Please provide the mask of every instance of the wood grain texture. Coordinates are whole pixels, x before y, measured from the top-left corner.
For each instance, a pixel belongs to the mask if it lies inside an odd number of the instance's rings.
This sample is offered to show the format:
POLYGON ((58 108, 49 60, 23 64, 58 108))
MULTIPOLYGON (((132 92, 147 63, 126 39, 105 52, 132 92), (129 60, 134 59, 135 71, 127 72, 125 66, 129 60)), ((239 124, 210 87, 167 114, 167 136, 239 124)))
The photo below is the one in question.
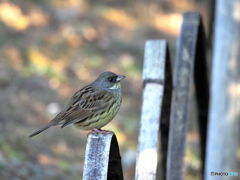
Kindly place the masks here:
POLYGON ((216 6, 215 29, 213 61, 212 70, 211 99, 209 115, 208 141, 207 146, 207 152, 205 176, 205 180, 212 180, 239 179, 240 172, 239 161, 239 154, 240 126, 240 15, 239 11, 240 5, 240 0, 218 0, 216 6), (222 176, 210 176, 210 172, 238 172, 238 176, 234 177, 222 176))
MULTIPOLYGON (((156 178, 158 158, 158 143, 159 135, 160 119, 166 119, 166 116, 161 116, 162 107, 166 108, 167 106, 166 112, 170 112, 171 96, 172 85, 171 76, 171 70, 170 61, 168 55, 167 44, 165 40, 151 40, 146 42, 145 49, 144 63, 143 72, 143 82, 144 86, 143 95, 142 111, 140 125, 140 129, 138 143, 138 150, 136 167, 136 171, 135 180, 155 180, 156 178), (162 99, 164 99, 164 90, 168 87, 170 97, 167 102, 162 99), (165 87, 165 83, 166 78, 167 75, 169 81, 165 87), (165 72, 167 68, 168 72, 165 72), (163 106, 163 100, 164 104, 166 106, 163 106)), ((165 168, 163 167, 162 173, 165 174, 165 168)), ((167 127, 167 140, 168 138, 168 124, 167 127)), ((168 150, 163 148, 166 152, 168 150)), ((169 98, 169 95, 165 96, 169 98)), ((166 159, 162 159, 165 160, 166 165, 166 159)))
POLYGON ((205 44, 204 45, 205 39, 200 13, 189 12, 183 14, 183 22, 177 43, 177 49, 175 66, 174 85, 174 91, 172 99, 172 104, 168 147, 167 180, 181 180, 185 179, 185 164, 186 144, 186 140, 188 128, 190 107, 191 107, 190 100, 193 84, 193 80, 195 80, 196 93, 198 113, 198 118, 200 126, 200 131, 202 143, 203 161, 204 159, 206 136, 208 101, 209 97, 208 92, 207 71, 206 67, 205 44))
POLYGON ((89 133, 87 142, 85 158, 83 174, 83 180, 122 180, 123 178, 123 174, 122 170, 120 152, 119 154, 119 149, 116 137, 114 134, 90 134, 89 133))

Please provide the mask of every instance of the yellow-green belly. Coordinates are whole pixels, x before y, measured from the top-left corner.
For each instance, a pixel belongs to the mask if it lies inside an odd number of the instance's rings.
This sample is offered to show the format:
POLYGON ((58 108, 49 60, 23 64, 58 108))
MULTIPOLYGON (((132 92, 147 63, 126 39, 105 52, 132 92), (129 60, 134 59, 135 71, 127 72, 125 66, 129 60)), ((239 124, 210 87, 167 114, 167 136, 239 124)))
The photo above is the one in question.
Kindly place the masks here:
POLYGON ((120 100, 117 100, 113 105, 110 110, 105 112, 106 113, 101 114, 101 112, 95 112, 95 113, 91 118, 84 120, 86 121, 81 122, 81 121, 74 124, 75 127, 82 130, 92 130, 94 128, 100 129, 101 128, 110 122, 115 116, 120 108, 121 102, 120 100))

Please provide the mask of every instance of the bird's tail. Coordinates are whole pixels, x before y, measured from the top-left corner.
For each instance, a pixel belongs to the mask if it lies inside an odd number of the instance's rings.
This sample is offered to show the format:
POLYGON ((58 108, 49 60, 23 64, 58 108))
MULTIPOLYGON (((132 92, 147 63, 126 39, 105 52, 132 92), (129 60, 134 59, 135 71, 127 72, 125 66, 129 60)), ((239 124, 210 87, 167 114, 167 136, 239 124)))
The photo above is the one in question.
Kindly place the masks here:
POLYGON ((47 124, 45 124, 47 125, 42 128, 36 131, 30 135, 29 136, 30 139, 31 137, 35 136, 43 131, 44 131, 53 125, 51 122, 47 124))

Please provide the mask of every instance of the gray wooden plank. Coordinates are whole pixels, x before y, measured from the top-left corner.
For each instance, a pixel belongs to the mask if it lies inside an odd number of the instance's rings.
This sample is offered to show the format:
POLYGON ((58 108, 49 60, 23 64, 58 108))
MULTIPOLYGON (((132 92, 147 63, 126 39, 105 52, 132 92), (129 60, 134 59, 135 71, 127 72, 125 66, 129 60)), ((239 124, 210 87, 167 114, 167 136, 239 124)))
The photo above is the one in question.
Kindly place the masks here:
POLYGON ((198 31, 196 48, 195 53, 194 75, 195 93, 196 100, 197 104, 198 122, 198 126, 200 137, 201 160, 202 162, 202 174, 204 174, 205 164, 206 144, 207 132, 208 120, 209 98, 209 85, 208 78, 207 57, 206 49, 207 45, 207 42, 201 17, 200 16, 198 31))
MULTIPOLYGON (((143 82, 144 86, 143 95, 142 111, 140 125, 140 129, 138 143, 138 150, 136 168, 136 172, 135 179, 138 180, 156 180, 158 145, 159 130, 160 124, 161 112, 164 94, 165 86, 165 73, 171 73, 171 68, 167 67, 170 72, 165 72, 166 65, 170 65, 170 61, 166 64, 167 58, 167 44, 165 40, 151 40, 146 42, 145 49, 144 63, 143 70, 143 82)), ((171 84, 171 81, 167 82, 171 84)), ((168 78, 171 77, 169 74, 168 78)))
POLYGON ((214 49, 213 55, 212 76, 212 82, 210 95, 211 95, 209 115, 209 122, 208 133, 207 150, 205 176, 205 180, 210 180, 239 179, 240 171, 238 153, 240 134, 240 59, 240 16, 239 12, 240 4, 240 0, 218 0, 216 5, 215 26, 214 49), (238 172, 238 176, 234 177, 222 176, 217 176, 211 177, 210 172, 238 172))
POLYGON ((89 134, 88 137, 86 149, 84 166, 83 175, 83 180, 122 180, 123 178, 120 153, 119 154, 119 149, 116 137, 114 134, 89 134))
POLYGON ((183 14, 183 22, 177 43, 177 49, 175 67, 174 84, 174 88, 172 100, 172 104, 170 126, 168 150, 167 177, 168 180, 181 180, 185 179, 185 164, 184 162, 186 150, 186 139, 188 127, 189 120, 190 100, 190 96, 192 91, 193 81, 193 77, 195 78, 196 94, 198 106, 199 119, 199 123, 204 126, 201 130, 202 135, 203 157, 204 159, 204 154, 206 134, 207 117, 208 97, 208 85, 207 78, 206 59, 204 47, 204 43, 205 39, 203 29, 201 22, 201 18, 199 13, 190 12, 183 14))
POLYGON ((160 141, 161 146, 160 151, 160 156, 158 169, 157 178, 158 179, 166 180, 167 164, 168 143, 169 139, 169 135, 170 117, 171 112, 172 92, 173 87, 172 80, 172 76, 171 63, 169 51, 167 45, 165 68, 164 88, 164 94, 162 104, 161 114, 160 127, 160 137, 161 137, 160 141))

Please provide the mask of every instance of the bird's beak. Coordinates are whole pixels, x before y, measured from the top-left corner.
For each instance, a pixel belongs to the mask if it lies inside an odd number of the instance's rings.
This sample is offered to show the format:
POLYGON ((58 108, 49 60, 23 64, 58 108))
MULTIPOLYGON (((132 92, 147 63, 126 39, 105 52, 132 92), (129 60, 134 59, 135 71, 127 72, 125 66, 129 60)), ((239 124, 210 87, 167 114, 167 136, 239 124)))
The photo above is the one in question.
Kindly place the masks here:
POLYGON ((119 75, 118 74, 117 81, 118 83, 121 79, 125 78, 125 76, 119 75))

